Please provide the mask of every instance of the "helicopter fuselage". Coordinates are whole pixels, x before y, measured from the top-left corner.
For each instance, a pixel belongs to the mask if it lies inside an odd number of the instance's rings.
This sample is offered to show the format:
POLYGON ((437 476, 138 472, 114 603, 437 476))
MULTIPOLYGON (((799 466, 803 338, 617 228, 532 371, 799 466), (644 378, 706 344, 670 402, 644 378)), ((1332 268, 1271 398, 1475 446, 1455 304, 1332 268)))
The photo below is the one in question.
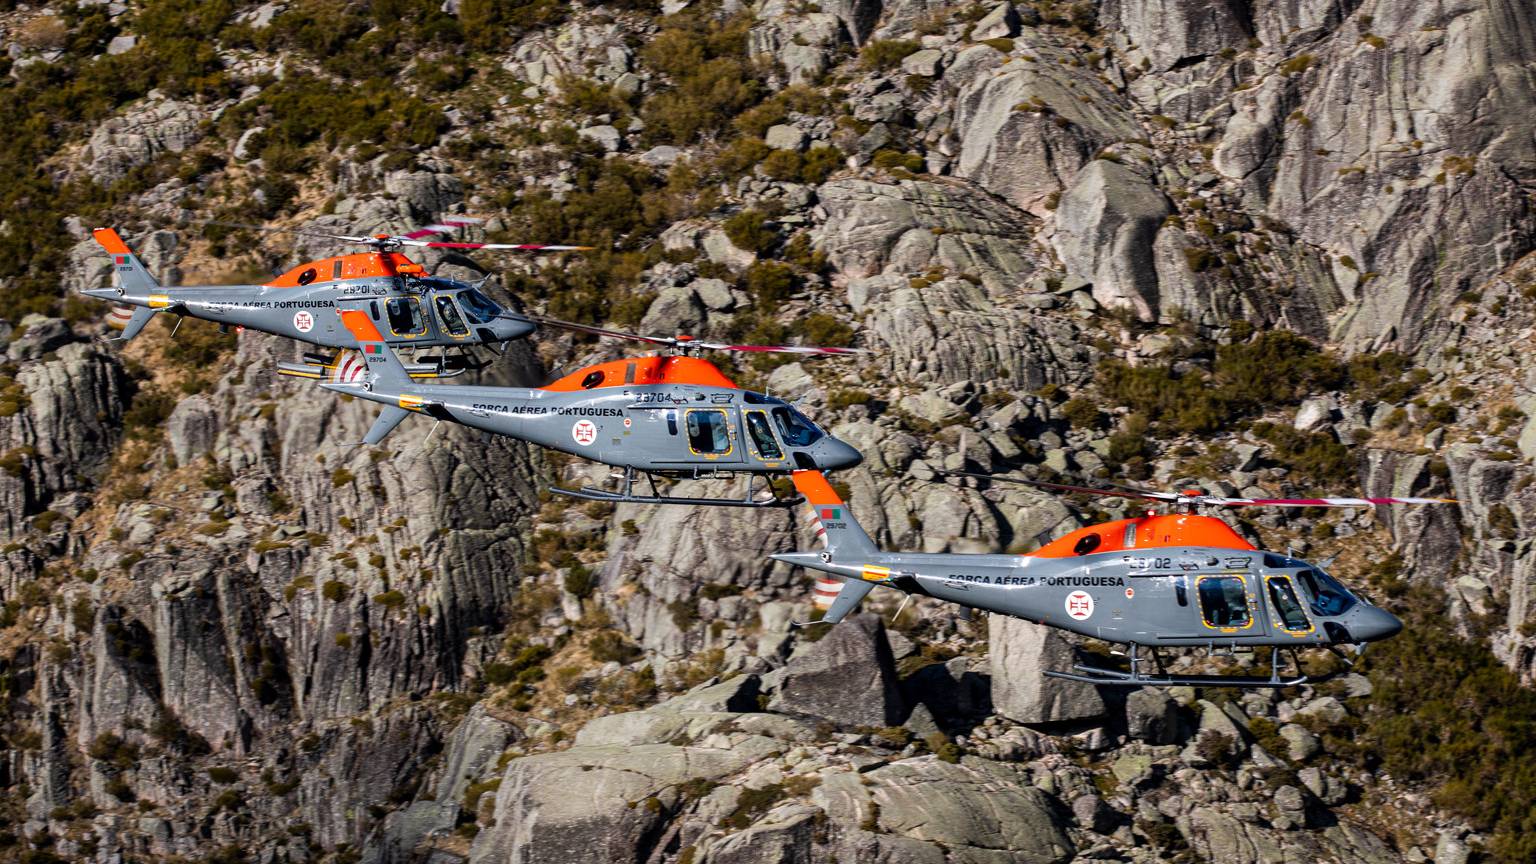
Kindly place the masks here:
MULTIPOLYGON (((618 467, 670 476, 700 476, 721 472, 779 474, 806 468, 833 470, 857 464, 861 457, 854 448, 825 433, 784 401, 728 386, 679 382, 616 384, 582 389, 579 383, 593 373, 584 369, 545 388, 528 388, 413 384, 408 390, 379 384, 331 383, 322 386, 372 401, 399 407, 618 467)), ((642 365, 656 360, 713 367, 691 358, 638 358, 604 366, 642 365)))
POLYGON ((266 284, 136 288, 115 287, 86 290, 84 294, 128 306, 148 308, 215 322, 225 326, 257 330, 332 349, 354 347, 356 341, 340 323, 341 310, 362 309, 377 325, 386 342, 397 350, 500 343, 525 337, 535 329, 535 323, 504 310, 471 285, 445 279, 419 277, 410 272, 421 269, 399 254, 380 265, 381 255, 369 252, 304 263, 266 284))
POLYGON ((872 552, 849 556, 810 552, 775 555, 777 559, 849 580, 863 580, 981 610, 1013 616, 1110 642, 1156 647, 1229 646, 1296 646, 1358 644, 1390 637, 1402 629, 1398 618, 1355 595, 1314 564, 1254 548, 1218 519, 1190 514, 1148 515, 1082 529, 1026 555, 872 552), (1220 545, 1191 545, 1179 541, 1196 538, 1220 545))

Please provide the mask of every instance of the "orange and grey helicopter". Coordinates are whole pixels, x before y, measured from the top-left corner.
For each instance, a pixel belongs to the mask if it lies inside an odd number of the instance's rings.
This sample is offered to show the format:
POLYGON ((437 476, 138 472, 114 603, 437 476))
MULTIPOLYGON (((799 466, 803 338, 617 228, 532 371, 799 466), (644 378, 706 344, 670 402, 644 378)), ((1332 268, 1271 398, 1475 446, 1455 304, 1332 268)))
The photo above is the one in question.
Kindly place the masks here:
POLYGON ((786 401, 740 388, 711 363, 690 353, 700 350, 767 351, 829 356, 862 353, 859 349, 721 344, 690 339, 647 337, 539 318, 538 322, 602 335, 628 337, 670 347, 674 353, 604 362, 571 372, 540 388, 414 383, 369 316, 354 308, 340 311, 340 321, 355 338, 360 353, 346 355, 320 387, 385 405, 363 443, 376 445, 412 412, 507 436, 623 469, 620 490, 552 488, 558 494, 605 502, 745 506, 785 505, 797 501, 778 499, 769 488, 755 494, 752 480, 802 469, 835 470, 856 466, 863 458, 856 449, 830 435, 786 401), (661 493, 655 478, 718 478, 736 474, 749 476, 745 494, 738 498, 684 498, 661 493), (638 494, 634 483, 643 474, 649 483, 650 494, 638 494))
POLYGON ((525 337, 537 327, 533 320, 504 308, 482 293, 479 285, 432 277, 400 251, 404 247, 537 252, 580 251, 591 247, 560 245, 458 242, 424 239, 475 224, 477 220, 459 216, 401 235, 352 236, 305 230, 268 229, 257 226, 230 226, 306 236, 371 247, 371 251, 341 255, 300 264, 265 284, 162 287, 112 228, 96 229, 94 238, 114 258, 112 287, 84 290, 84 294, 116 304, 109 322, 123 329, 117 341, 133 339, 159 312, 217 322, 223 329, 246 328, 292 338, 330 350, 323 354, 306 354, 304 364, 284 364, 291 374, 319 379, 331 373, 343 350, 356 344, 338 318, 341 310, 359 309, 378 325, 390 345, 407 350, 444 349, 441 356, 419 357, 408 367, 413 377, 447 377, 482 365, 467 350, 480 345, 496 352, 503 343, 525 337))
POLYGON ((1455 504, 1454 500, 1431 498, 1250 499, 1201 494, 1198 490, 1173 493, 1120 487, 1105 489, 957 472, 948 474, 1019 483, 1056 491, 1120 497, 1172 505, 1173 513, 1156 513, 1080 528, 1028 554, 967 554, 888 552, 878 549, 825 478, 812 470, 792 475, 825 544, 824 550, 776 554, 773 559, 820 572, 815 595, 825 623, 840 623, 877 584, 911 595, 929 596, 966 607, 1016 617, 1128 647, 1129 671, 1078 664, 1072 671, 1049 670, 1045 675, 1100 685, 1286 687, 1308 682, 1295 651, 1302 648, 1356 646, 1391 637, 1403 627, 1397 618, 1347 588, 1317 564, 1256 548, 1220 519, 1198 513, 1201 508, 1247 507, 1350 507, 1405 504, 1455 504), (1211 654, 1269 647, 1269 676, 1169 675, 1159 649, 1206 648, 1211 654), (1297 674, 1282 675, 1279 651, 1288 650, 1297 674), (1148 671, 1139 649, 1148 648, 1158 671, 1148 671))

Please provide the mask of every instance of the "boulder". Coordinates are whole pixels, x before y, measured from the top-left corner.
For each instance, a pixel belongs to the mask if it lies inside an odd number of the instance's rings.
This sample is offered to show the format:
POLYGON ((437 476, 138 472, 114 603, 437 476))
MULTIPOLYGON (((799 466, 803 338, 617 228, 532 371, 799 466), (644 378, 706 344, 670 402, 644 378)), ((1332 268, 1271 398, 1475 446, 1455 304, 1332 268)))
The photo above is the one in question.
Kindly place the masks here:
POLYGON ((1047 794, 1029 784, 1028 775, 1005 765, 969 757, 954 765, 930 756, 883 766, 866 774, 880 830, 942 845, 952 856, 945 860, 990 860, 1049 864, 1071 860, 1075 848, 1055 814, 1057 805, 1047 794))
POLYGON ((478 834, 468 856, 472 864, 512 861, 558 861, 567 864, 606 864, 634 859, 647 838, 662 828, 683 799, 684 783, 716 781, 742 770, 766 754, 755 748, 676 747, 665 744, 645 744, 630 746, 578 746, 566 751, 512 759, 502 775, 493 810, 494 826, 478 834))
POLYGON ((147 164, 164 152, 178 153, 187 149, 203 135, 201 124, 204 116, 195 103, 166 100, 147 102, 124 114, 105 120, 91 135, 84 154, 91 178, 105 187, 127 175, 133 169, 147 164))
POLYGON ((783 124, 778 124, 768 128, 764 137, 765 142, 771 149, 799 151, 805 146, 806 134, 794 126, 783 124))
POLYGON ((1143 57, 1149 61, 1146 67, 1155 72, 1162 72, 1187 61, 1195 61, 1228 49, 1242 50, 1252 36, 1248 4, 1239 0, 1202 0, 1196 3, 1185 0, 1108 0, 1100 5, 1099 24, 1124 44, 1136 46, 1130 58, 1137 63, 1143 57))
POLYGON ((802 653, 796 654, 786 666, 776 694, 768 706, 769 711, 823 720, 841 727, 898 725, 905 716, 890 648, 879 616, 865 613, 853 616, 831 627, 831 632, 802 653))
POLYGON ((1287 742, 1288 756, 1292 761, 1303 761, 1317 754, 1322 749, 1319 739, 1306 728, 1296 724, 1285 724, 1279 728, 1279 735, 1287 742))
POLYGON ((997 713, 1017 722, 1040 723, 1090 719, 1104 714, 1104 702, 1093 685, 1047 677, 1041 673, 1048 669, 1068 669, 1075 661, 1075 650, 1072 643, 1059 630, 1019 619, 993 614, 990 620, 990 653, 992 676, 992 702, 997 713))
POLYGON ((1152 745, 1163 745, 1175 743, 1178 739, 1180 728, 1178 704, 1160 688, 1142 688, 1129 693, 1125 703, 1127 734, 1132 738, 1152 745))
POLYGON ((217 408, 207 394, 195 394, 180 401, 166 421, 166 438, 178 465, 187 465, 211 451, 214 446, 219 430, 219 420, 217 408))
POLYGON ((1013 37, 1019 32, 1020 18, 1012 3, 1005 2, 997 5, 973 26, 970 37, 973 41, 984 41, 989 39, 1013 37))
POLYGON ((1154 320, 1159 308, 1157 275, 1151 246, 1164 218, 1172 212, 1166 199, 1146 178, 1119 163, 1100 159, 1083 168, 1057 208, 1057 231, 1052 242, 1065 267, 1092 280, 1094 300, 1105 306, 1129 308, 1142 320, 1154 320))
POLYGON ((598 125, 579 129, 577 134, 583 138, 597 143, 607 152, 612 153, 620 149, 623 141, 622 133, 616 128, 610 125, 598 125))

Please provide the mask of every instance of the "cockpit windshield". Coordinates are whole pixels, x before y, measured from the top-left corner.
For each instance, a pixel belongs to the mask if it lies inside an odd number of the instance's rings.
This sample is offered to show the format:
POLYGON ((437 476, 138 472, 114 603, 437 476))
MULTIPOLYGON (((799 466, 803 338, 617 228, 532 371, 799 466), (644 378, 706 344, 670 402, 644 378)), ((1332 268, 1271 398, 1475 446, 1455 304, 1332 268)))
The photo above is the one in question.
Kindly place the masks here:
POLYGON ((785 444, 794 447, 807 447, 823 436, 822 431, 795 409, 787 406, 773 408, 772 413, 785 444))
POLYGON ((1306 569, 1297 573, 1297 580, 1303 587, 1310 598, 1310 608, 1313 613, 1320 616, 1330 617, 1340 615, 1354 605, 1355 599, 1345 588, 1326 572, 1316 569, 1306 569))
POLYGON ((501 307, 475 288, 470 288, 463 291, 458 295, 458 299, 466 314, 475 323, 483 324, 489 323, 502 313, 501 307))

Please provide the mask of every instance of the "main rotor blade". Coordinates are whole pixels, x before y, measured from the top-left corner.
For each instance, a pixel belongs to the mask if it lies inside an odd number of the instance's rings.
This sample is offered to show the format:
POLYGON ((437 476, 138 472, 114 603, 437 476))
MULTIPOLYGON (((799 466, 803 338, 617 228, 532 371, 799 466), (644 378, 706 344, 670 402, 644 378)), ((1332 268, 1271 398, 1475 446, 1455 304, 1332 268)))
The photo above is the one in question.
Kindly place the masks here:
POLYGON ((1185 494, 1144 490, 1123 486, 1108 488, 1088 487, 962 471, 935 471, 942 476, 963 476, 1068 492, 1114 497, 1162 501, 1204 506, 1345 507, 1355 507, 1400 504, 1413 505, 1448 504, 1459 503, 1454 499, 1407 497, 1338 498, 1274 499, 1239 498, 1200 494, 1185 494))
POLYGON ((639 341, 657 345, 672 346, 678 343, 678 339, 672 338, 651 337, 632 333, 570 322, 540 316, 528 315, 528 319, 542 326, 549 326, 601 336, 639 341))
POLYGON ((450 233, 460 228, 479 224, 482 220, 470 217, 457 217, 432 224, 398 236, 403 239, 418 239, 440 233, 450 233))
POLYGON ((211 225, 270 233, 288 234, 357 243, 374 243, 376 239, 369 237, 334 234, 316 231, 265 226, 216 220, 193 220, 195 224, 211 225))
POLYGON ((838 347, 740 345, 689 340, 682 344, 703 349, 748 352, 769 352, 826 355, 852 355, 870 353, 865 349, 838 347))
POLYGON ((1401 504, 1412 505, 1453 504, 1460 503, 1454 499, 1407 497, 1341 498, 1288 499, 1261 499, 1231 498, 1216 496, 1182 496, 1199 503, 1220 506, 1264 506, 1287 507, 1356 507, 1401 504))
POLYGON ((540 244, 477 243, 471 242, 430 241, 410 239, 410 235, 404 235, 398 239, 401 245, 432 248, 477 249, 531 251, 590 251, 596 248, 589 246, 540 244))

